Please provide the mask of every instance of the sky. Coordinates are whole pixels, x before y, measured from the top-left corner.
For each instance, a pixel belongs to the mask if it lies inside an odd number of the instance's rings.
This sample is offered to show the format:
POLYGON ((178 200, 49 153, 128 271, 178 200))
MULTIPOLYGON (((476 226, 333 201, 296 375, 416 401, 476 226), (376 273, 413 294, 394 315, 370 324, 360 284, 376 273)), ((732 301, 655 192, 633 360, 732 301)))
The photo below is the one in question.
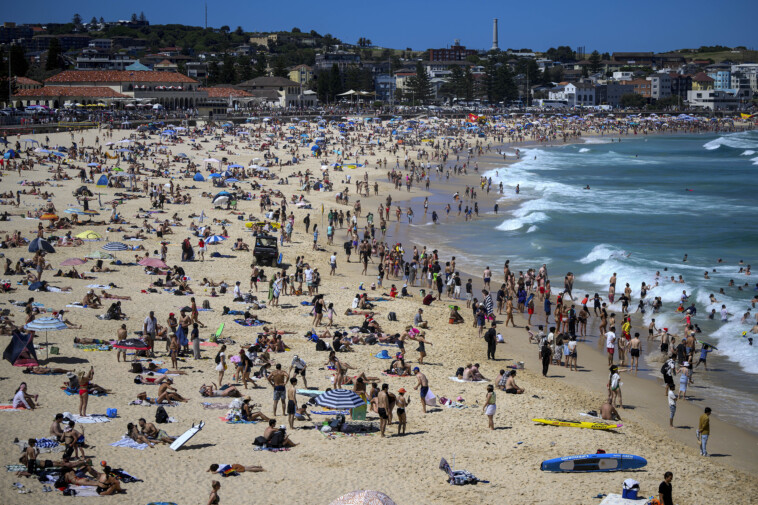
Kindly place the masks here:
MULTIPOLYGON (((322 35, 328 33, 346 42, 355 43, 362 36, 383 47, 420 50, 450 46, 458 38, 462 45, 476 49, 489 49, 492 44, 492 19, 499 18, 499 48, 529 48, 540 52, 561 45, 585 47, 586 51, 664 51, 708 45, 745 46, 750 49, 758 49, 758 30, 749 28, 758 17, 758 0, 640 0, 629 2, 618 0, 587 0, 575 2, 548 0, 517 2, 485 0, 385 0, 381 2, 330 0, 236 0, 212 0, 208 3, 208 26, 217 28, 227 24, 233 30, 239 25, 246 31, 268 31, 289 30, 296 26, 303 31, 315 30, 322 35)), ((123 1, 103 0, 26 0, 7 3, 2 10, 2 21, 21 23, 69 22, 77 12, 87 21, 94 16, 108 20, 129 19, 133 12, 143 12, 152 24, 204 25, 204 0, 123 1)))

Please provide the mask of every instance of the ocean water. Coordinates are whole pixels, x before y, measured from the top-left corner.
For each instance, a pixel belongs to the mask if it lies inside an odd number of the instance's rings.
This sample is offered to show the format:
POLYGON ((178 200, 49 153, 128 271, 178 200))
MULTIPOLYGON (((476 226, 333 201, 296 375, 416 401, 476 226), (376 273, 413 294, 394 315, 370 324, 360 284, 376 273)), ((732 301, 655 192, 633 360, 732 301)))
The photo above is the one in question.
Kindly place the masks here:
MULTIPOLYGON (((758 131, 727 134, 658 136, 624 139, 620 143, 601 138, 575 145, 522 149, 522 161, 486 172, 495 187, 502 181, 505 187, 499 215, 467 223, 441 213, 445 234, 435 233, 437 243, 454 249, 466 271, 478 273, 487 265, 499 273, 507 258, 516 272, 547 263, 554 291, 563 289, 563 276, 570 271, 575 274, 574 297, 598 293, 606 300, 610 275, 617 273, 617 298, 628 282, 633 292, 632 310, 636 309, 641 283, 656 285, 656 272, 660 272, 659 285, 648 292, 648 301, 659 295, 665 304, 662 312, 654 315, 648 309, 644 322, 655 316, 658 327, 671 327, 672 333, 682 332, 681 314, 675 311, 684 289, 699 310, 694 320, 702 329, 701 339, 714 343, 720 350, 710 355, 709 365, 719 370, 700 380, 710 381, 722 401, 743 399, 745 405, 758 406, 758 334, 752 347, 741 334, 756 322, 750 300, 757 295, 758 273, 748 276, 739 272, 741 260, 758 268, 758 131), (706 318, 713 308, 720 312, 722 302, 733 315, 726 324, 706 318), (751 318, 742 324, 741 316, 751 308, 751 318), (684 284, 667 280, 682 275, 684 284), (710 303, 709 294, 714 293, 719 303, 710 303), (522 191, 515 195, 517 183, 522 191)), ((758 432, 758 422, 753 409, 750 427, 758 432)), ((659 365, 652 361, 648 367, 656 371, 659 365)), ((620 314, 620 304, 610 307, 620 314)), ((697 380, 706 374, 695 374, 697 380)))

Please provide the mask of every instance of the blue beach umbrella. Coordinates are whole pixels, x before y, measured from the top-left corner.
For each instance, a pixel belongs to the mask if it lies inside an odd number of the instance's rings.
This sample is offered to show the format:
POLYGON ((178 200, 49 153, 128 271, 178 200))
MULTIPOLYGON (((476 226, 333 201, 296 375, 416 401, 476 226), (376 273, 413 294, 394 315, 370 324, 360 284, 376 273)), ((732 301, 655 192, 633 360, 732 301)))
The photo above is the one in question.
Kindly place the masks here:
POLYGON ((47 240, 38 237, 31 241, 28 247, 28 252, 35 253, 41 251, 48 253, 56 253, 54 248, 47 240))
POLYGON ((206 245, 207 244, 215 244, 226 240, 226 237, 225 237, 218 235, 213 235, 209 237, 205 240, 206 245))
POLYGON ((107 242, 101 249, 112 252, 125 251, 130 249, 127 245, 120 242, 107 242))

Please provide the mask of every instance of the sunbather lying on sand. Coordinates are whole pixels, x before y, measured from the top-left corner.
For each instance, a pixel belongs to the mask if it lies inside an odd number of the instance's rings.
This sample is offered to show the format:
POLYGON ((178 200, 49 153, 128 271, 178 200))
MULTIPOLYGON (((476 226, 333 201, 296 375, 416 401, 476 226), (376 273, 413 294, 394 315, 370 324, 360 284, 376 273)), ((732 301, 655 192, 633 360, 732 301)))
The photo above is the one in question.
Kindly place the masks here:
POLYGON ((225 389, 216 389, 215 384, 209 385, 203 384, 200 389, 200 394, 204 397, 240 397, 242 396, 239 390, 238 390, 233 386, 226 387, 225 389))

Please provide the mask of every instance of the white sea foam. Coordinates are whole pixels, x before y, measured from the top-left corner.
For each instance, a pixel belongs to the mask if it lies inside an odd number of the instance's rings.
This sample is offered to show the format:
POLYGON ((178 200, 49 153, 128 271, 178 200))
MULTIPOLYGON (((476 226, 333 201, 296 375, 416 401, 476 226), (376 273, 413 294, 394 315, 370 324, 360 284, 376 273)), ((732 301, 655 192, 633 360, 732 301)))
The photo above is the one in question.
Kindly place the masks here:
POLYGON ((757 138, 749 132, 740 132, 722 136, 708 142, 702 146, 707 150, 714 150, 718 149, 722 146, 737 149, 751 149, 758 148, 758 138, 757 138))
POLYGON ((756 157, 749 160, 753 162, 753 165, 758 165, 758 157, 756 157))
POLYGON ((595 246, 589 254, 583 258, 579 260, 580 263, 587 264, 600 260, 605 260, 613 258, 621 258, 626 257, 627 254, 625 250, 618 249, 608 244, 600 244, 595 246))
POLYGON ((600 137, 588 137, 584 138, 584 143, 587 144, 607 144, 612 142, 612 139, 600 137))
POLYGON ((750 324, 741 324, 739 316, 735 316, 734 320, 722 325, 721 327, 711 334, 714 339, 720 353, 739 365, 742 370, 749 373, 758 374, 758 346, 754 345, 749 345, 747 338, 742 336, 742 331, 748 331, 748 336, 756 337, 749 332, 750 328, 750 324))
POLYGON ((538 227, 536 225, 531 225, 527 231, 527 233, 532 233, 538 230, 538 227))
POLYGON ((756 151, 752 150, 746 150, 739 155, 744 156, 749 156, 755 154, 756 151))
MULTIPOLYGON (((546 221, 550 218, 543 212, 533 212, 535 213, 530 213, 507 220, 496 228, 503 231, 513 231, 518 230, 527 225, 546 221)), ((518 209, 515 213, 514 214, 518 213, 518 209)))
POLYGON ((590 149, 586 148, 582 148, 577 152, 581 153, 585 153, 590 151, 590 149))

